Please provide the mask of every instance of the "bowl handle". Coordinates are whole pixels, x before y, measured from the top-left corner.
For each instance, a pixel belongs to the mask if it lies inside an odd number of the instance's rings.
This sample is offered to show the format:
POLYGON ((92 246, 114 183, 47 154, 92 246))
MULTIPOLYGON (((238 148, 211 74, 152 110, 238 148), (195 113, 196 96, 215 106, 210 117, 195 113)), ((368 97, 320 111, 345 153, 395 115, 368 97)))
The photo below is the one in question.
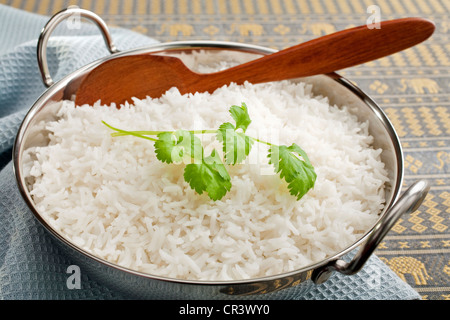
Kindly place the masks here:
POLYGON ((79 6, 69 6, 69 7, 53 15, 41 31, 37 46, 37 54, 38 64, 45 87, 50 87, 54 82, 49 72, 47 57, 47 45, 50 35, 59 23, 66 19, 73 17, 78 18, 84 17, 94 22, 99 28, 102 34, 108 49, 111 53, 119 52, 112 39, 111 35, 105 22, 99 16, 92 12, 78 7, 79 6))
POLYGON ((332 261, 326 265, 315 269, 311 277, 314 283, 320 284, 326 281, 331 275, 334 270, 346 275, 352 275, 360 271, 362 267, 385 236, 401 216, 405 213, 411 213, 418 209, 422 202, 425 198, 430 188, 428 183, 424 180, 419 180, 411 185, 404 193, 386 213, 382 219, 380 219, 365 242, 350 262, 346 262, 340 259, 332 261))

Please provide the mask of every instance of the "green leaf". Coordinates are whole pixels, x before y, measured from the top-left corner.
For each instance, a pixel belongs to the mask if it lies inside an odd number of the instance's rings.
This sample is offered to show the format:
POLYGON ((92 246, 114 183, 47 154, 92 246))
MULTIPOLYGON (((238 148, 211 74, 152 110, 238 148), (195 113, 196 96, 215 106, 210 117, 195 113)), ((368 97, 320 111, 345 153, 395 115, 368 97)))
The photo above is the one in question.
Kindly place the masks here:
POLYGON ((251 122, 251 120, 249 116, 247 107, 245 103, 242 103, 240 107, 235 105, 231 106, 229 112, 230 110, 231 115, 235 121, 236 123, 236 129, 240 128, 245 132, 251 122))
POLYGON ((228 122, 221 125, 218 130, 217 137, 218 140, 223 143, 223 149, 225 161, 226 164, 235 164, 240 163, 249 155, 252 146, 254 142, 250 137, 241 132, 237 132, 235 127, 230 123, 228 122))
POLYGON ((191 162, 192 159, 197 162, 202 160, 203 154, 203 148, 200 139, 190 132, 185 130, 178 130, 174 132, 162 132, 157 135, 158 140, 154 143, 157 158, 163 162, 170 163, 191 162))
POLYGON ((270 163, 274 165, 275 171, 276 173, 280 173, 280 178, 284 178, 287 183, 290 194, 296 196, 298 200, 304 196, 314 186, 317 176, 311 163, 305 151, 301 149, 298 145, 294 144, 288 147, 283 145, 280 146, 272 145, 269 152, 270 163))
POLYGON ((233 105, 229 111, 236 124, 228 122, 223 123, 218 130, 195 130, 191 131, 179 130, 174 132, 162 131, 127 131, 115 128, 102 121, 107 126, 115 131, 111 136, 121 136, 130 135, 154 141, 156 155, 159 160, 166 163, 178 163, 182 161, 187 164, 184 171, 184 178, 191 188, 201 195, 205 191, 213 201, 221 199, 231 188, 231 179, 219 155, 214 149, 209 157, 204 158, 204 151, 200 139, 195 134, 215 133, 218 140, 222 143, 225 163, 234 165, 243 161, 249 154, 254 143, 259 142, 270 146, 269 153, 269 163, 274 164, 275 172, 280 174, 280 178, 286 180, 290 194, 296 196, 298 200, 302 197, 314 186, 317 176, 307 154, 296 143, 289 146, 279 146, 245 135, 246 131, 251 122, 246 104, 242 102, 241 106, 233 105), (149 136, 157 135, 157 139, 149 136))
POLYGON ((224 123, 219 127, 217 135, 218 140, 223 143, 223 149, 225 161, 226 164, 234 164, 241 163, 249 154, 254 141, 248 136, 244 134, 251 122, 250 117, 249 117, 246 104, 242 102, 242 106, 237 106, 235 105, 230 108, 230 113, 237 125, 235 126, 229 122, 224 123), (242 129, 244 132, 238 132, 237 129, 242 129))
POLYGON ((231 189, 231 179, 224 165, 215 150, 213 150, 210 156, 205 158, 203 162, 199 164, 197 163, 189 164, 185 167, 184 176, 185 181, 189 183, 190 187, 199 194, 207 192, 209 197, 214 201, 219 200, 231 189))

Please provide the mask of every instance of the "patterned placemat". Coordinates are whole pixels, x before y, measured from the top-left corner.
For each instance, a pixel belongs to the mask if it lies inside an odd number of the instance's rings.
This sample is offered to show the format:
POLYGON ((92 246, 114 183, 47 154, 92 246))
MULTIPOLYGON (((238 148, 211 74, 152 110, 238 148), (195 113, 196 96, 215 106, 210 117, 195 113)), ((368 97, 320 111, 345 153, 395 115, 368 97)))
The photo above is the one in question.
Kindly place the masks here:
POLYGON ((423 299, 434 300, 450 299, 450 94, 449 74, 450 60, 449 23, 450 0, 380 0, 376 1, 354 0, 232 0, 228 1, 212 0, 181 0, 123 1, 119 0, 81 1, 48 0, 44 1, 21 0, 0 0, 0 3, 32 12, 50 15, 70 5, 76 5, 96 12, 111 26, 119 26, 137 31, 155 38, 162 42, 180 40, 220 40, 244 42, 280 49, 343 29, 376 21, 377 14, 383 20, 415 16, 428 18, 436 23, 436 32, 428 41, 415 47, 385 58, 343 71, 339 73, 353 81, 381 105, 393 123, 402 142, 405 159, 405 188, 417 179, 427 179, 431 184, 431 189, 424 203, 415 213, 401 218, 377 249, 376 254, 401 278, 417 290, 423 299))

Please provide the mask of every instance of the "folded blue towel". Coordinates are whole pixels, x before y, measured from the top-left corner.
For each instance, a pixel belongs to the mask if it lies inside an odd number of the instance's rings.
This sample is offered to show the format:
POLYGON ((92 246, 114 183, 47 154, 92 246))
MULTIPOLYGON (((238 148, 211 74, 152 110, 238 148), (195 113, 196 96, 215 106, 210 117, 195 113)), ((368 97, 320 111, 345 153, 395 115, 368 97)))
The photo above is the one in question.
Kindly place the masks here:
MULTIPOLYGON (((18 128, 24 116, 33 103, 46 89, 42 82, 36 59, 36 43, 41 29, 49 18, 0 5, 0 90, 0 170, 0 260, 0 299, 128 299, 124 295, 90 279, 89 275, 81 273, 81 288, 68 288, 67 283, 68 276, 67 267, 77 264, 59 251, 53 239, 36 220, 22 199, 17 188, 11 162, 11 148, 18 128)), ((305 295, 296 299, 334 300, 339 299, 365 300, 374 299, 420 299, 419 294, 393 272, 379 259, 374 254, 361 271, 353 276, 346 276, 336 273, 325 283, 315 287, 305 295)), ((88 25, 76 30, 58 29, 49 41, 48 56, 52 77, 57 80, 88 63, 109 54, 96 27, 88 25)), ((115 42, 120 50, 124 50, 148 45, 157 42, 145 36, 128 30, 113 28, 112 33, 115 42)), ((293 298, 288 289, 285 298, 293 298)))

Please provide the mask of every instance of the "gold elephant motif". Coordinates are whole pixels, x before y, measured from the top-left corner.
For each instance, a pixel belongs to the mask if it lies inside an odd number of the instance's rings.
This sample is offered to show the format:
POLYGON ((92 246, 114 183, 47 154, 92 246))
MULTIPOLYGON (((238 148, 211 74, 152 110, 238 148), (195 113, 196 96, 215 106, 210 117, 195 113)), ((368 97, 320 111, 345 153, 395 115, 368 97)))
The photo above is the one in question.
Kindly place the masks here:
POLYGON ((174 24, 162 24, 160 30, 156 31, 156 35, 161 35, 166 32, 168 31, 169 35, 172 36, 177 36, 180 34, 184 36, 190 36, 194 34, 194 28, 192 25, 183 23, 178 23, 174 24))
POLYGON ((420 261, 412 257, 401 256, 388 259, 381 257, 380 259, 386 263, 402 280, 406 282, 405 274, 410 274, 413 278, 416 285, 426 285, 428 280, 433 278, 428 274, 424 264, 420 261))
POLYGON ((262 25, 253 23, 239 24, 234 23, 230 25, 230 29, 226 32, 230 35, 238 31, 241 36, 248 36, 252 34, 252 35, 257 36, 264 34, 264 29, 262 25))
POLYGON ((426 93, 427 90, 428 92, 429 93, 434 94, 438 93, 440 89, 438 83, 435 81, 431 79, 427 78, 415 78, 409 79, 403 78, 399 81, 402 85, 403 86, 398 89, 402 92, 405 92, 409 88, 413 90, 416 94, 422 94, 426 93))
POLYGON ((336 30, 335 26, 329 23, 319 22, 315 22, 317 23, 303 23, 302 25, 302 29, 299 31, 303 34, 304 34, 308 31, 309 31, 315 36, 319 36, 329 34, 336 32, 336 30))

